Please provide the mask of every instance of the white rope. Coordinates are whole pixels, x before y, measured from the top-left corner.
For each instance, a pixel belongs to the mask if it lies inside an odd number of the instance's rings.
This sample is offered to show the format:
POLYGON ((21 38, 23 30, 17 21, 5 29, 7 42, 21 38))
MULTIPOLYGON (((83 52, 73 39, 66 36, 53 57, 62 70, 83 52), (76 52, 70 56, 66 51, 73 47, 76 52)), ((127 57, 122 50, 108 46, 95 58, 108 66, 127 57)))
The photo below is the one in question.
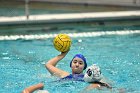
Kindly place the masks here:
MULTIPOLYGON (((107 31, 93 32, 88 32, 74 33, 65 33, 67 34, 71 37, 94 37, 106 35, 120 35, 135 34, 140 33, 140 30, 136 30, 130 31, 131 30, 127 31, 107 31)), ((42 39, 53 38, 58 34, 42 34, 40 35, 37 34, 33 35, 10 35, 0 36, 0 40, 17 40, 18 39, 29 40, 42 39)))

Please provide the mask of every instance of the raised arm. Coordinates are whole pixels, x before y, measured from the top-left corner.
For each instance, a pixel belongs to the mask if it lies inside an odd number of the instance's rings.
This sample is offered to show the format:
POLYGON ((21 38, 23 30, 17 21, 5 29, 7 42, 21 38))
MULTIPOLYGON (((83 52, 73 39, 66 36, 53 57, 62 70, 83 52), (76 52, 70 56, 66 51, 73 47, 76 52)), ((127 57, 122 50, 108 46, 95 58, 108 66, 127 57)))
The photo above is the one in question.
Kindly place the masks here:
POLYGON ((56 67, 57 63, 65 57, 68 52, 64 52, 66 53, 61 53, 61 54, 49 60, 45 65, 47 69, 51 74, 56 76, 62 78, 69 75, 69 73, 60 69, 56 67))

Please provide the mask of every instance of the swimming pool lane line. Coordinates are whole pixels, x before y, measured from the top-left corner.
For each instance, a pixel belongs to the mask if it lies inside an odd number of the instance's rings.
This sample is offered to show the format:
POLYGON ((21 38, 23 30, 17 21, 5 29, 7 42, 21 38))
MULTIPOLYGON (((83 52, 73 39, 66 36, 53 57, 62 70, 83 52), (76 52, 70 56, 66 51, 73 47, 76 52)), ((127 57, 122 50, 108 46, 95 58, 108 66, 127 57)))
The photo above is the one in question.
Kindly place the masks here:
POLYGON ((109 20, 128 19, 140 19, 140 9, 138 12, 138 10, 136 11, 120 11, 104 12, 96 12, 80 13, 73 13, 57 14, 52 14, 36 15, 30 15, 28 20, 27 18, 26 20, 26 16, 22 16, 6 17, 0 17, 0 25, 8 25, 25 24, 30 24, 34 23, 38 24, 43 23, 57 23, 62 22, 60 23, 65 22, 79 22, 94 21, 109 20))
MULTIPOLYGON (((140 34, 140 30, 128 31, 123 31, 125 30, 121 31, 107 31, 93 32, 88 32, 74 33, 64 33, 67 34, 71 37, 95 37, 99 36, 112 35, 121 35, 136 34, 140 34)), ((16 40, 20 39, 25 40, 31 40, 44 39, 53 38, 58 34, 36 34, 34 35, 10 35, 0 36, 0 40, 2 41, 3 40, 16 40)))

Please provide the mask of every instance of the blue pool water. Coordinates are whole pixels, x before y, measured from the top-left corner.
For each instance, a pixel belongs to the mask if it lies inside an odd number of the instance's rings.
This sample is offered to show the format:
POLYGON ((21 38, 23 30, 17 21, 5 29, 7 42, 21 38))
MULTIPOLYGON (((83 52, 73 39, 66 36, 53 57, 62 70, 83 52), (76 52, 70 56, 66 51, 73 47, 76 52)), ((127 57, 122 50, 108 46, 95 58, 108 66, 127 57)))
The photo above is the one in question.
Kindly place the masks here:
MULTIPOLYGON (((41 40, 27 40, 5 41, 0 41, 0 93, 19 93, 26 87, 40 82, 44 82, 45 84, 45 88, 43 89, 47 89, 51 93, 78 93, 84 89, 84 88, 89 85, 86 83, 70 81, 62 82, 56 82, 52 83, 51 81, 56 80, 56 78, 51 76, 49 73, 46 69, 44 65, 48 60, 55 56, 59 54, 59 52, 58 51, 54 49, 52 42, 53 38, 47 38, 49 39, 41 40)), ((132 34, 128 35, 107 35, 95 37, 72 37, 72 46, 70 51, 68 54, 58 65, 59 68, 66 70, 71 73, 71 69, 69 67, 69 63, 71 59, 75 54, 76 53, 80 53, 84 54, 87 59, 88 65, 89 66, 94 63, 98 64, 101 67, 103 75, 110 81, 114 88, 114 92, 112 93, 117 93, 117 89, 122 88, 124 88, 127 92, 128 93, 140 93, 140 38, 140 34, 132 34)), ((95 91, 100 93, 108 93, 110 92, 106 90, 100 91, 94 90, 91 92, 95 91)))

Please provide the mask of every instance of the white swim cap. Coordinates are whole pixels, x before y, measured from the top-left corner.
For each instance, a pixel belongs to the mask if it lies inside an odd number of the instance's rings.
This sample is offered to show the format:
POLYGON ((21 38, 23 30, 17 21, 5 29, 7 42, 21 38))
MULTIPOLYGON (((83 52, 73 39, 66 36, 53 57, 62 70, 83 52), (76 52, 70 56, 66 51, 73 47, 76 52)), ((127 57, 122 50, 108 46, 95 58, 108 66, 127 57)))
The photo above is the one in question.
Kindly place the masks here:
POLYGON ((50 93, 46 90, 39 90, 35 93, 50 93))
POLYGON ((99 66, 95 65, 97 64, 92 64, 94 65, 88 67, 86 70, 85 74, 84 75, 84 81, 89 82, 91 82, 100 81, 102 78, 101 70, 100 70, 99 66))

